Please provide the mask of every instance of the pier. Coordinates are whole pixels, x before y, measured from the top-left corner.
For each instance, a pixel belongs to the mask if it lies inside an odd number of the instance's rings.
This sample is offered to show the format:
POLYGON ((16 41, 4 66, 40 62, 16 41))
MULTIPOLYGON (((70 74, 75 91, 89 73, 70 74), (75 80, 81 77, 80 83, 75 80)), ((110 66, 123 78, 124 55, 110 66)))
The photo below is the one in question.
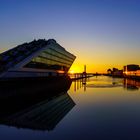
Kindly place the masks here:
POLYGON ((101 74, 91 73, 85 73, 87 74, 81 73, 76 73, 72 74, 69 74, 70 77, 72 81, 81 79, 86 78, 87 78, 91 77, 96 76, 101 74))

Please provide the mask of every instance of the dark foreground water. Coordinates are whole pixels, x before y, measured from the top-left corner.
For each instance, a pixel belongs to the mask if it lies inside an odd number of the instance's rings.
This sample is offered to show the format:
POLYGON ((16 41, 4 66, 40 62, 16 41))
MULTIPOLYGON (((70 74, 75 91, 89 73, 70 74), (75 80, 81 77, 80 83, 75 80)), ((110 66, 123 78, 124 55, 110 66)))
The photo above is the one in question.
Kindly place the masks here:
POLYGON ((10 113, 6 112, 0 116, 0 140, 13 140, 17 139, 22 140, 79 140, 125 140, 129 139, 132 140, 140 140, 140 82, 134 81, 100 76, 98 77, 93 77, 93 78, 76 81, 72 83, 70 88, 67 92, 51 98, 45 100, 27 108, 18 109, 10 113))

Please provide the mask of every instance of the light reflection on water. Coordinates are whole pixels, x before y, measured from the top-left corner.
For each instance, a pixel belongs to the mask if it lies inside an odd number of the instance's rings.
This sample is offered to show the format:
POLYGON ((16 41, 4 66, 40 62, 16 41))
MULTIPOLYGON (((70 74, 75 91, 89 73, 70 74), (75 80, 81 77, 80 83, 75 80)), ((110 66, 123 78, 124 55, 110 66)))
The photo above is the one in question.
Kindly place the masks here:
POLYGON ((77 81, 80 83, 73 83, 69 92, 70 95, 73 100, 77 104, 75 108, 74 107, 75 113, 76 116, 76 112, 80 120, 82 116, 82 121, 85 121, 84 124, 85 129, 84 129, 83 133, 87 133, 89 134, 87 139, 114 139, 133 139, 140 138, 139 129, 140 131, 140 92, 139 90, 140 86, 140 82, 132 81, 132 80, 116 78, 104 77, 94 77, 90 79, 89 79, 81 85, 80 89, 79 86, 82 82, 81 80, 77 81))
POLYGON ((87 88, 110 88, 119 87, 123 87, 128 90, 136 90, 137 88, 137 91, 140 87, 140 81, 137 81, 129 79, 115 78, 108 77, 102 76, 97 76, 99 77, 91 78, 87 78, 81 79, 74 81, 72 85, 71 86, 71 91, 73 87, 74 91, 73 89, 74 93, 76 91, 80 89, 80 88, 84 89, 85 92, 87 88))
POLYGON ((75 105, 65 116, 57 125, 53 131, 34 131, 30 129, 19 129, 15 127, 11 127, 3 125, 0 126, 0 138, 7 139, 17 138, 22 139, 40 139, 46 140, 44 139, 53 140, 71 140, 71 139, 75 140, 80 139, 91 140, 95 139, 96 140, 100 139, 101 140, 105 139, 109 140, 128 140, 126 139, 135 140, 140 139, 140 132, 139 134, 140 126, 140 82, 135 81, 127 79, 115 78, 100 76, 98 77, 94 77, 86 79, 81 79, 73 82, 68 93, 70 99, 72 103, 75 103, 75 105))

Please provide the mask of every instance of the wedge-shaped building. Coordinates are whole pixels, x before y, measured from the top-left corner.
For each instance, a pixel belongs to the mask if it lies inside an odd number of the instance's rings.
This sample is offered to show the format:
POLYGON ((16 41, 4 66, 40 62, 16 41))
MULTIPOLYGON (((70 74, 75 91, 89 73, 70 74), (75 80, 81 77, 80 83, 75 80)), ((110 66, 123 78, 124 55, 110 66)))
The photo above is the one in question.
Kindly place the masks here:
POLYGON ((46 40, 44 39, 38 39, 40 40, 35 40, 29 43, 25 43, 7 51, 0 54, 0 78, 9 78, 38 77, 58 76, 60 76, 66 74, 71 66, 76 57, 72 54, 67 51, 61 46, 53 39, 46 40))

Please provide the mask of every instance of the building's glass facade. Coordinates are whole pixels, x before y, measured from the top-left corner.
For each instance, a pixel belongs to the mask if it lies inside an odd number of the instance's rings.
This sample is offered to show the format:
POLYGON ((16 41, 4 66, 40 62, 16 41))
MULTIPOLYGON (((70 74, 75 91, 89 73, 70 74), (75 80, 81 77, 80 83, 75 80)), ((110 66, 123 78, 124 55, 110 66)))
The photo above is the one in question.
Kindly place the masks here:
POLYGON ((54 47, 54 43, 53 46, 47 48, 36 57, 31 60, 31 62, 30 62, 26 65, 25 66, 25 67, 39 69, 43 69, 56 70, 60 70, 66 72, 68 71, 75 58, 75 57, 66 51, 64 50, 66 49, 61 48, 56 45, 54 47))

